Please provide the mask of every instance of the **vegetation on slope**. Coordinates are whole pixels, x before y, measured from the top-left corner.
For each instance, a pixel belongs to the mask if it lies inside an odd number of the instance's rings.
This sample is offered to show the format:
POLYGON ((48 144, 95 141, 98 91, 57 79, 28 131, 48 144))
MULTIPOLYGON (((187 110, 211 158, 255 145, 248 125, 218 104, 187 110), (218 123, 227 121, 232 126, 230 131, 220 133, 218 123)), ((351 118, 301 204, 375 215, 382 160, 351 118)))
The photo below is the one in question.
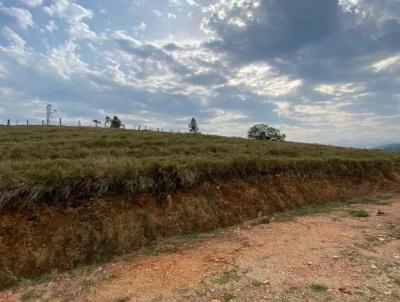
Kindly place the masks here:
POLYGON ((270 142, 228 137, 185 134, 175 134, 128 130, 62 127, 20 127, 0 127, 0 208, 15 205, 22 201, 62 201, 88 197, 97 194, 110 194, 152 192, 161 197, 179 187, 192 186, 204 180, 228 177, 241 177, 251 174, 275 174, 289 171, 293 173, 326 173, 336 175, 352 175, 361 176, 362 171, 374 169, 380 170, 391 169, 400 162, 400 155, 376 151, 284 142, 270 142))

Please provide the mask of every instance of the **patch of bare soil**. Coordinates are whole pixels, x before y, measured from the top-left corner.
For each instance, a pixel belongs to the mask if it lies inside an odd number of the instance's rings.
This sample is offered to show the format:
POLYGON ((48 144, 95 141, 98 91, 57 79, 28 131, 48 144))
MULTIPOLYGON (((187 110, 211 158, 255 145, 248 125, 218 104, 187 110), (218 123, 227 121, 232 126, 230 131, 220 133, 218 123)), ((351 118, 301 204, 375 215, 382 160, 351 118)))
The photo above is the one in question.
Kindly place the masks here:
POLYGON ((379 204, 342 207, 329 213, 273 220, 269 223, 236 227, 218 233, 208 234, 194 240, 185 240, 161 251, 153 250, 151 254, 143 252, 139 255, 122 258, 109 264, 74 271, 51 277, 49 281, 39 284, 25 283, 14 289, 0 293, 0 301, 188 301, 394 301, 400 301, 400 197, 379 204), (350 214, 350 209, 366 210, 370 217, 352 217, 365 215, 350 214))

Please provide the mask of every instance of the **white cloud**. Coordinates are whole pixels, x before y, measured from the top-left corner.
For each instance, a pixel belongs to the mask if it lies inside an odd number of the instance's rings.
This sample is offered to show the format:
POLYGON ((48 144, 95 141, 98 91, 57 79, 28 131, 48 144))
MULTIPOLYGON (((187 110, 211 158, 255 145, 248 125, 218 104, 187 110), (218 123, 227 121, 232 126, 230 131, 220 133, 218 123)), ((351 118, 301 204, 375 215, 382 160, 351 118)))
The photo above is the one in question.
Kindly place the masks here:
POLYGON ((19 1, 27 6, 32 7, 32 8, 35 7, 41 6, 43 4, 43 0, 19 0, 19 1))
MULTIPOLYGON (((65 21, 70 24, 68 28, 68 32, 70 36, 71 40, 84 39, 95 39, 97 36, 95 32, 91 31, 89 27, 86 23, 81 21, 86 18, 91 19, 94 15, 93 11, 82 6, 74 2, 74 0, 53 0, 53 4, 49 6, 44 7, 44 11, 50 16, 59 18, 65 21)), ((46 27, 47 30, 50 31, 57 29, 53 21, 51 21, 46 27)))
POLYGON ((153 13, 158 17, 160 17, 164 14, 163 13, 156 9, 154 11, 153 9, 153 13))
POLYGON ((251 64, 240 69, 236 73, 228 82, 229 85, 234 86, 241 86, 261 96, 283 96, 294 92, 303 83, 301 79, 291 79, 286 76, 280 75, 273 71, 269 65, 263 63, 261 64, 251 64))
POLYGON ((189 4, 191 6, 200 6, 193 0, 186 0, 187 4, 189 4))
MULTIPOLYGON (((77 44, 73 42, 67 42, 66 44, 61 46, 57 48, 50 49, 46 56, 47 58, 47 63, 51 69, 55 71, 58 75, 65 79, 71 79, 71 76, 74 74, 82 76, 89 74, 95 74, 96 72, 91 70, 88 64, 81 60, 79 56, 76 52, 78 48, 77 44)), ((44 67, 44 71, 48 71, 46 67, 44 67)))
POLYGON ((78 22, 86 18, 92 18, 94 14, 90 9, 85 8, 81 5, 77 4, 72 0, 53 0, 53 4, 49 6, 44 7, 44 11, 49 15, 63 19, 68 22, 78 22))
POLYGON ((143 22, 142 21, 139 25, 134 27, 134 30, 135 32, 144 31, 147 29, 147 25, 143 22))
POLYGON ((0 62, 0 78, 5 78, 7 77, 9 73, 6 67, 6 63, 1 61, 0 62))
POLYGON ((29 59, 30 53, 30 49, 26 49, 26 41, 22 38, 16 33, 14 31, 7 27, 6 27, 2 29, 1 34, 9 41, 9 45, 8 46, 4 46, 0 45, 0 52, 2 52, 8 55, 16 60, 20 63, 23 64, 27 64, 29 59))
POLYGON ((14 100, 17 96, 21 94, 22 93, 17 91, 12 87, 1 87, 0 85, 0 97, 1 99, 14 100))
POLYGON ((69 33, 72 40, 79 39, 95 39, 97 36, 95 32, 91 31, 89 27, 86 23, 82 22, 73 22, 70 26, 68 30, 69 33))
POLYGON ((314 90, 322 94, 336 96, 340 96, 349 95, 362 92, 364 90, 364 86, 360 84, 348 83, 342 83, 340 84, 322 84, 317 86, 314 90))
POLYGON ((45 30, 48 30, 46 31, 52 32, 58 29, 58 28, 54 21, 52 20, 50 20, 48 24, 45 26, 45 30))
POLYGON ((400 64, 400 53, 397 54, 377 62, 376 62, 372 65, 376 72, 386 71, 387 70, 391 68, 400 64))
POLYGON ((16 33, 8 27, 6 27, 2 29, 2 33, 5 38, 13 45, 14 45, 19 48, 24 48, 26 44, 26 41, 23 39, 16 33))
POLYGON ((7 15, 15 19, 20 27, 24 29, 28 29, 28 27, 34 27, 35 23, 33 22, 31 13, 27 10, 22 8, 12 7, 0 7, 0 13, 6 14, 7 15))
POLYGON ((168 13, 167 15, 168 19, 175 19, 178 17, 176 15, 172 13, 168 13))
POLYGON ((200 6, 193 0, 168 0, 169 4, 175 6, 180 6, 184 4, 191 6, 200 6))

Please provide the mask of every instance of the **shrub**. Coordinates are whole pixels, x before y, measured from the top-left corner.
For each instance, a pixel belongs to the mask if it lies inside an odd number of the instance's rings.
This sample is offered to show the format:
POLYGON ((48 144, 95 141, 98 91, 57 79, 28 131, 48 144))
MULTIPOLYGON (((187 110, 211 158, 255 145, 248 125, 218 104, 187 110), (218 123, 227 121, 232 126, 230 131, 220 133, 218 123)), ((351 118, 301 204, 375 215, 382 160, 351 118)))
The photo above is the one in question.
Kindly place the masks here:
POLYGON ((281 134, 280 130, 276 129, 265 124, 258 124, 253 126, 248 130, 248 138, 251 138, 260 140, 279 141, 283 141, 287 138, 285 134, 281 134))

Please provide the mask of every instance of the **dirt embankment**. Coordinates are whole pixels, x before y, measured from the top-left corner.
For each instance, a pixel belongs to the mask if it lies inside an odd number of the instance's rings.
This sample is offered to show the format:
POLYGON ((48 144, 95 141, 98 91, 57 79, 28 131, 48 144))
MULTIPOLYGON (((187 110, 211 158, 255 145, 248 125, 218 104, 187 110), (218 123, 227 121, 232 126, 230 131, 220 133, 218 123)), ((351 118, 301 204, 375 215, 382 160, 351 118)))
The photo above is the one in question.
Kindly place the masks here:
POLYGON ((335 209, 329 213, 299 217, 291 216, 287 219, 278 219, 268 224, 246 225, 232 228, 216 233, 211 233, 192 239, 187 238, 179 242, 170 242, 157 246, 151 255, 143 253, 136 256, 126 257, 105 265, 91 267, 53 276, 50 281, 38 285, 25 283, 16 288, 0 293, 0 301, 75 301, 86 302, 135 301, 139 302, 156 301, 202 301, 206 302, 245 301, 275 302, 288 301, 370 301, 391 302, 400 301, 400 198, 396 197, 373 204, 355 204, 335 209), (365 215, 354 215, 361 212, 365 215))
POLYGON ((46 206, 15 210, 3 211, 0 215, 0 286, 5 287, 11 285, 19 278, 35 276, 41 273, 46 273, 56 269, 64 270, 80 265, 108 260, 115 256, 136 250, 159 238, 194 232, 203 232, 234 225, 246 220, 305 205, 321 202, 335 201, 370 194, 378 190, 393 189, 399 185, 399 173, 392 170, 390 174, 371 175, 358 178, 346 178, 336 179, 328 175, 306 176, 280 175, 272 177, 256 177, 245 180, 233 180, 217 183, 203 183, 200 187, 179 191, 167 196, 164 207, 160 207, 158 202, 150 195, 142 195, 132 202, 122 197, 112 198, 94 199, 77 208, 67 208, 46 206))

